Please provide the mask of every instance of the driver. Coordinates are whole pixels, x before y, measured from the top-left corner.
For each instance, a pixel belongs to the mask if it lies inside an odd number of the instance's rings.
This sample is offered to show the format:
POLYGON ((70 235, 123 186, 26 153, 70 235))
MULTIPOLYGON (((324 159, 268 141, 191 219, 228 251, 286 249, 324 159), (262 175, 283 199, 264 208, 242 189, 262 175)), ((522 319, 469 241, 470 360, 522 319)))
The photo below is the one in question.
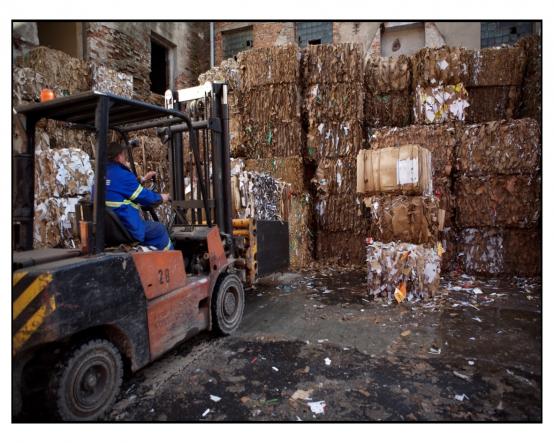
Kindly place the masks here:
MULTIPOLYGON (((130 235, 141 244, 147 246, 153 246, 159 250, 168 250, 174 249, 165 226, 159 222, 144 220, 140 213, 140 205, 152 206, 169 200, 169 194, 159 194, 144 188, 139 182, 128 166, 127 149, 125 145, 113 142, 108 145, 108 161, 106 171, 106 206, 110 207, 118 216, 130 235)), ((140 182, 151 179, 156 173, 150 170, 140 182)))

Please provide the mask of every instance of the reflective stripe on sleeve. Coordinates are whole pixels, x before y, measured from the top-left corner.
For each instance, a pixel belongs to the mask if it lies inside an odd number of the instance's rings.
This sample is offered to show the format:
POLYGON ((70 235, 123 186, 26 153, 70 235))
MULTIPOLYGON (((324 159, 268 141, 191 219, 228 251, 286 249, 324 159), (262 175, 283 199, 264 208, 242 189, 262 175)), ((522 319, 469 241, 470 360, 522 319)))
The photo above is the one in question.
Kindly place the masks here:
POLYGON ((106 201, 106 206, 116 208, 120 207, 124 205, 130 205, 135 208, 138 209, 140 209, 140 205, 134 203, 129 200, 125 200, 121 202, 111 201, 106 201))
POLYGON ((168 243, 164 249, 165 250, 169 250, 171 245, 171 240, 169 240, 168 243))
POLYGON ((139 184, 137 188, 134 192, 130 197, 129 200, 134 200, 138 197, 140 193, 143 189, 143 186, 139 184))

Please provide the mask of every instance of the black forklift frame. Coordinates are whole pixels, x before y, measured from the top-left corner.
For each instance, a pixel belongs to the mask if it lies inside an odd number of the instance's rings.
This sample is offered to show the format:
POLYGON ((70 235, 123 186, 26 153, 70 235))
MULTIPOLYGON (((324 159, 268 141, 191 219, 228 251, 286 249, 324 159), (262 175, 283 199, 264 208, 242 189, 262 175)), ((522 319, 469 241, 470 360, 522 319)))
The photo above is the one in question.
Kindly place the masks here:
MULTIPOLYGON (((204 209, 209 214, 208 202, 203 173, 199 160, 198 146, 192 122, 188 115, 176 109, 169 109, 116 95, 93 91, 55 99, 47 102, 24 105, 16 108, 16 112, 23 117, 27 140, 25 151, 14 155, 14 176, 13 213, 14 241, 16 250, 32 250, 33 244, 34 187, 35 153, 35 132, 37 123, 44 118, 69 123, 71 129, 88 129, 96 132, 96 149, 95 186, 92 230, 93 240, 91 253, 96 254, 103 253, 105 246, 105 174, 107 159, 108 130, 116 130, 127 141, 126 133, 133 131, 163 126, 171 127, 179 123, 188 129, 191 148, 195 159, 204 209)), ((175 165, 172 172, 172 198, 177 197, 184 184, 181 164, 181 174, 175 174, 175 165)), ((175 160, 183 145, 175 142, 170 144, 170 160, 175 160)), ((216 221, 220 227, 226 226, 222 217, 218 216, 216 221)), ((225 151, 220 144, 215 151, 225 151)), ((233 229, 223 231, 231 234, 233 229)))

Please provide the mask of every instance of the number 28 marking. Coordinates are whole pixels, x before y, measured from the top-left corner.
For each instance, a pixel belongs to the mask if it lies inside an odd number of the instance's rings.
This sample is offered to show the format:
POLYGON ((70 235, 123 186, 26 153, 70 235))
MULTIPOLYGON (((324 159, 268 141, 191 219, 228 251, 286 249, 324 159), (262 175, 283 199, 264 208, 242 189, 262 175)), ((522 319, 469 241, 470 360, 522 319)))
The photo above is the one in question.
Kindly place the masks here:
POLYGON ((167 268, 163 270, 162 269, 158 270, 159 279, 159 283, 162 284, 171 282, 170 281, 170 276, 169 269, 167 268))

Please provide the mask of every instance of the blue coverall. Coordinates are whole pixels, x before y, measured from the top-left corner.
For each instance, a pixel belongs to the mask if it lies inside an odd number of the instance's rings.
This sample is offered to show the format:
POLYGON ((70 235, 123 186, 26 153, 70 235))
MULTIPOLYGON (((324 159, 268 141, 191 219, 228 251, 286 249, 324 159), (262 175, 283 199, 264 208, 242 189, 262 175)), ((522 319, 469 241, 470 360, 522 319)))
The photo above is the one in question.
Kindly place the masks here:
POLYGON ((106 172, 106 206, 110 208, 116 213, 131 236, 142 245, 153 246, 160 250, 174 249, 165 226, 161 223, 152 221, 145 221, 140 215, 140 205, 149 206, 162 202, 161 195, 144 188, 130 169, 120 163, 114 162, 108 162, 106 172))

